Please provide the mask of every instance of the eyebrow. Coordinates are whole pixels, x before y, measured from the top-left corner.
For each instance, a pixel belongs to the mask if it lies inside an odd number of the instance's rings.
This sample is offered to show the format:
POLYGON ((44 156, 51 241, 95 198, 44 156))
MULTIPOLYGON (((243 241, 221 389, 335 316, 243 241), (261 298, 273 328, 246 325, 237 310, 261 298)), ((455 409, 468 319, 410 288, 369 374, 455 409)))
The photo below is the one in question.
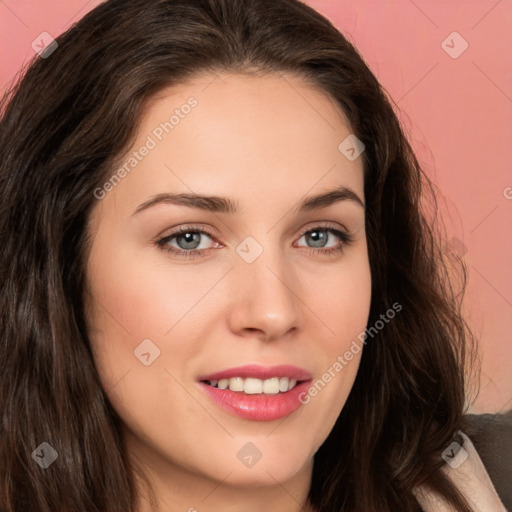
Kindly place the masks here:
MULTIPOLYGON (((137 207, 132 216, 159 204, 170 204, 190 207, 212 212, 231 214, 239 213, 239 206, 237 202, 229 198, 216 196, 210 196, 187 193, 174 194, 166 193, 162 193, 152 197, 137 207)), ((351 201, 365 208, 365 204, 357 194, 349 188, 344 186, 340 186, 334 190, 307 197, 293 209, 299 213, 306 212, 320 209, 328 207, 340 201, 351 201)))

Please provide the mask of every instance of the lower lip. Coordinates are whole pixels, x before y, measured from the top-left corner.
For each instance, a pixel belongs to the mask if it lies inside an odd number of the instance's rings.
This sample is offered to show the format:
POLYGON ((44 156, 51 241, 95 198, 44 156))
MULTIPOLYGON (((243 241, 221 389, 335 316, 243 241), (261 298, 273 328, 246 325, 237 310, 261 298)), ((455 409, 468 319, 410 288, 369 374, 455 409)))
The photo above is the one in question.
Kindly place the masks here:
POLYGON ((299 408, 302 404, 299 399, 302 393, 306 393, 310 385, 310 380, 298 384, 289 391, 272 395, 268 394, 247 394, 240 392, 235 392, 228 389, 220 389, 201 382, 200 383, 207 395, 219 406, 228 412, 235 415, 246 419, 258 421, 267 421, 276 420, 288 416, 299 408))

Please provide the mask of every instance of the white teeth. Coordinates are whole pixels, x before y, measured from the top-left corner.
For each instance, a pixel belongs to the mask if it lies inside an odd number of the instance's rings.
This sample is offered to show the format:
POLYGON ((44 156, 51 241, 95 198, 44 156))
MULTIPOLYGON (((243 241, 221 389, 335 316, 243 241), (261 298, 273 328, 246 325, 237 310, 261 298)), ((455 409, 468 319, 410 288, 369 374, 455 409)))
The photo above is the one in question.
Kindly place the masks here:
POLYGON ((279 381, 279 391, 284 392, 288 391, 289 379, 288 377, 281 377, 279 381))
POLYGON ((268 394, 275 394, 279 393, 279 378, 275 377, 277 378, 273 378, 267 379, 263 382, 263 393, 268 394))
POLYGON ((263 389, 263 381, 259 379, 251 378, 246 378, 244 382, 244 392, 247 394, 257 394, 262 393, 263 389))
POLYGON ((218 388, 221 389, 227 389, 229 385, 229 379, 220 379, 218 382, 218 388))
POLYGON ((288 377, 276 377, 263 380, 254 378, 233 377, 229 379, 224 379, 207 381, 211 386, 238 392, 243 392, 246 394, 270 394, 270 395, 287 392, 295 387, 297 383, 297 379, 291 379, 288 377))
POLYGON ((232 391, 244 391, 244 380, 240 377, 235 377, 230 379, 229 380, 229 389, 232 391))

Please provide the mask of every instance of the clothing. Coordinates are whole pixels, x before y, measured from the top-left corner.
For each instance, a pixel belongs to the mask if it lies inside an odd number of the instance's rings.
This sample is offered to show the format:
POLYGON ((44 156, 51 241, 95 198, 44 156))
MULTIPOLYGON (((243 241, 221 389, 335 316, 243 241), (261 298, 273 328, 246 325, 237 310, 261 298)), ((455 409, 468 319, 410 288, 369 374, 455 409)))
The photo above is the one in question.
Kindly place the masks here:
MULTIPOLYGON (((474 508, 475 512, 507 512, 495 489, 479 455, 471 441, 463 432, 459 432, 463 439, 463 446, 455 445, 452 449, 448 448, 443 454, 447 462, 442 470, 453 482, 465 497, 470 505, 474 508)), ((445 499, 423 488, 418 488, 414 494, 425 512, 454 512, 453 508, 449 506, 445 499)))
POLYGON ((476 414, 466 414, 461 429, 470 439, 476 449, 501 500, 507 510, 512 511, 512 409, 505 412, 476 414))

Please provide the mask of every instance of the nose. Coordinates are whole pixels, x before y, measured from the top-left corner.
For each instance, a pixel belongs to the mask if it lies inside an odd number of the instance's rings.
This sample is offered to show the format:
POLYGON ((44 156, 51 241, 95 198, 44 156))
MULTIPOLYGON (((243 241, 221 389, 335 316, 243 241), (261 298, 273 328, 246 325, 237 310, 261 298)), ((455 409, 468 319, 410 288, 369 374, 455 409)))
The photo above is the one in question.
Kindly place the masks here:
POLYGON ((279 339, 302 327, 303 318, 301 313, 303 305, 297 285, 298 281, 295 277, 292 268, 280 257, 269 257, 270 250, 265 250, 252 264, 242 260, 236 262, 236 267, 231 274, 232 289, 228 322, 231 330, 239 336, 254 337, 266 341, 279 339))

